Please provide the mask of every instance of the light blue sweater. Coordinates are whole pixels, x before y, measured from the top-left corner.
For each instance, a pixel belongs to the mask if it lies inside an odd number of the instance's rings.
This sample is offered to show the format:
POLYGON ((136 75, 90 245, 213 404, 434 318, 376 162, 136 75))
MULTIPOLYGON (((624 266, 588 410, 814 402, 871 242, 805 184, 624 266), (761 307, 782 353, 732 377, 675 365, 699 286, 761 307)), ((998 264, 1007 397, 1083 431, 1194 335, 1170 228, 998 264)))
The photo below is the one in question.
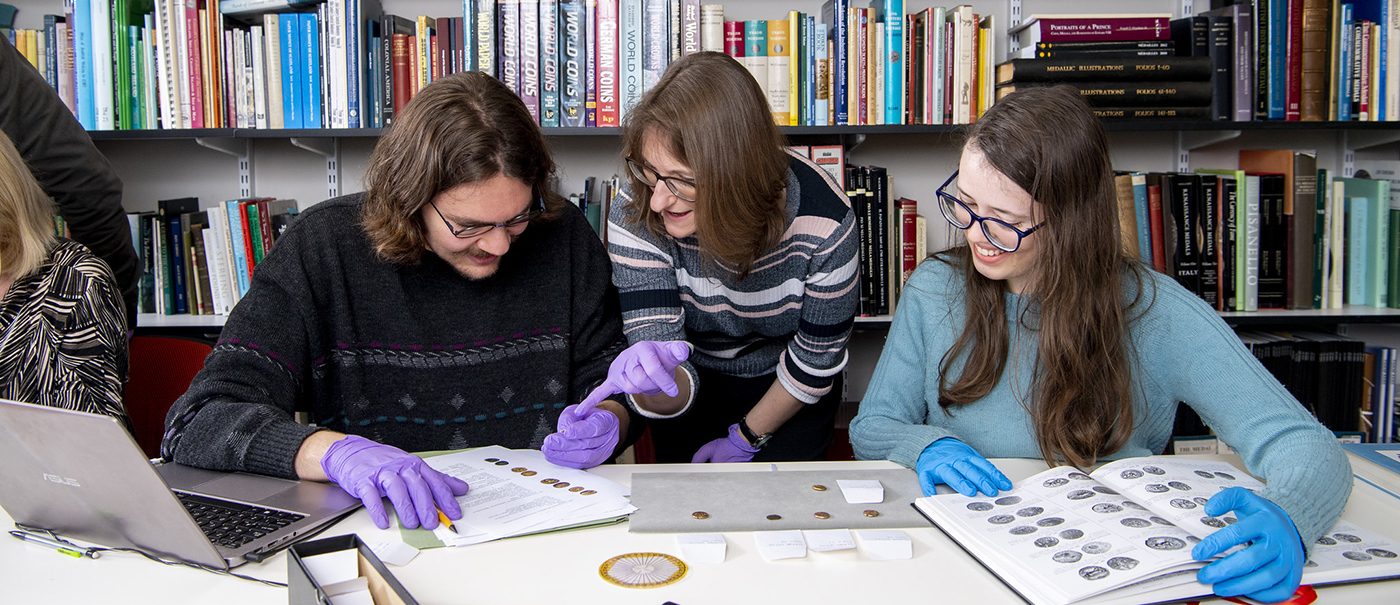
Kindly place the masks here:
MULTIPOLYGON (((1147 270, 1142 303, 1152 305, 1130 325, 1131 345, 1138 355, 1132 368, 1136 428, 1124 448, 1105 458, 1112 459, 1160 454, 1168 443, 1178 400, 1191 406, 1222 440, 1236 448, 1249 472, 1269 483, 1262 494, 1289 514, 1307 546, 1337 521, 1350 493, 1353 478, 1345 454, 1330 431, 1321 426, 1251 354, 1211 308, 1172 280, 1147 270)), ((939 363, 961 332, 965 317, 962 270, 935 259, 923 262, 905 285, 883 352, 849 433, 856 455, 862 459, 888 459, 913 469, 921 452, 936 439, 954 436, 987 457, 1040 458, 1029 411, 1029 386, 1038 348, 1037 333, 1016 320, 1030 299, 1007 293, 1011 357, 998 384, 982 400, 944 412, 938 404, 939 363)), ((1130 301, 1135 285, 1125 277, 1125 301, 1130 301)), ((961 374, 962 359, 951 365, 952 376, 961 374)), ((1035 326, 1034 310, 1024 322, 1035 326)))

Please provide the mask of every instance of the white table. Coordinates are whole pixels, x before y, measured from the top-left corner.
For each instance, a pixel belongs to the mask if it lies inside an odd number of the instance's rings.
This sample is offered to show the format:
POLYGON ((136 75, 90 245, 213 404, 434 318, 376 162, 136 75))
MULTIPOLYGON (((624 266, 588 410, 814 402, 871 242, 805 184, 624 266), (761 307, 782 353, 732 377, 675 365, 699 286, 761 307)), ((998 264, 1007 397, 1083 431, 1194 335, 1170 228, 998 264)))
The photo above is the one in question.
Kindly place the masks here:
MULTIPOLYGON (((680 605, 715 603, 807 604, 822 603, 1024 603, 1019 597, 935 527, 906 528, 915 546, 912 560, 874 562, 862 549, 825 553, 809 552, 806 558, 768 562, 758 555, 752 533, 727 533, 728 554, 724 564, 689 564, 689 573, 677 584, 657 589, 625 589, 608 584, 599 577, 598 568, 605 560, 623 553, 650 551, 680 556, 674 534, 630 534, 625 524, 505 540, 467 547, 424 550, 408 567, 388 567, 421 605, 456 603, 491 604, 552 603, 660 604, 669 600, 680 605)), ((163 566, 133 555, 108 554, 97 560, 75 559, 35 545, 7 538, 0 541, 0 602, 193 603, 286 604, 286 590, 189 569, 163 566)), ((1400 500, 1358 480, 1343 517, 1400 542, 1400 500)), ((725 465, 619 465, 596 468, 596 473, 624 484, 637 472, 772 472, 769 464, 733 464, 725 465)), ((1400 593, 1400 581, 1322 588, 1320 603, 1396 603, 1400 593)), ((397 530, 377 530, 362 509, 320 536, 356 533, 369 543, 398 537, 397 530)), ((891 462, 786 463, 776 465, 777 470, 868 469, 899 468, 891 462)), ((284 552, 264 563, 243 565, 236 572, 285 582, 287 560, 284 552)), ((1046 468, 1035 460, 996 460, 997 466, 1015 481, 1046 468)), ((0 525, 12 526, 12 519, 0 511, 0 525)), ((1198 456, 1226 460, 1242 467, 1233 457, 1198 456)))

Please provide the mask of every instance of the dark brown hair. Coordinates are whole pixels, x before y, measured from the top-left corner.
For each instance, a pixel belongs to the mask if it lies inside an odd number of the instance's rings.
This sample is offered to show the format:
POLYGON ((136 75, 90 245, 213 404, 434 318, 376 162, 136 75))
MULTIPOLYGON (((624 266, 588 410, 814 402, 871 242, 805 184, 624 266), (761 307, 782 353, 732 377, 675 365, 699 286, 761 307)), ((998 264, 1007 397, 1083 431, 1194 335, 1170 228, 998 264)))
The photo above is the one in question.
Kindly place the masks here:
MULTIPOLYGON (((626 114, 622 129, 625 155, 644 162, 644 140, 651 135, 694 173, 698 193, 696 203, 697 237, 702 254, 744 279, 757 259, 779 242, 786 224, 786 201, 784 195, 789 159, 785 151, 785 140, 774 121, 763 92, 748 70, 726 54, 700 51, 671 64, 659 82, 626 114)), ((623 207, 631 223, 643 222, 657 237, 666 236, 662 217, 649 210, 650 187, 629 174, 634 198, 623 207)))
MULTIPOLYGON (((1123 256, 1109 149, 1103 127, 1074 89, 1063 87, 1022 89, 996 102, 965 134, 964 152, 978 150, 993 167, 1042 204, 1044 225, 1030 237, 1037 237, 1037 259, 1027 292, 1030 303, 1016 320, 1037 329, 1039 344, 1027 409, 1031 413, 1042 457, 1053 466, 1058 458, 1082 468, 1123 447, 1134 428, 1128 310, 1138 302, 1124 303, 1123 275, 1135 279, 1140 293, 1143 281, 1139 265, 1123 256)), ((946 409, 975 402, 991 391, 1005 371, 1010 346, 1004 282, 989 280, 976 270, 966 245, 937 257, 962 268, 966 286, 964 331, 940 362, 939 404, 946 409), (955 359, 966 357, 960 377, 948 376, 955 359)))
POLYGON ((426 231, 419 212, 438 194, 464 184, 478 182, 502 175, 530 185, 544 198, 547 211, 541 220, 553 219, 565 203, 548 185, 556 168, 544 138, 522 101, 497 79, 482 72, 464 72, 439 79, 417 93, 374 148, 364 179, 367 191, 361 219, 379 257, 392 263, 416 264, 426 248, 426 231))

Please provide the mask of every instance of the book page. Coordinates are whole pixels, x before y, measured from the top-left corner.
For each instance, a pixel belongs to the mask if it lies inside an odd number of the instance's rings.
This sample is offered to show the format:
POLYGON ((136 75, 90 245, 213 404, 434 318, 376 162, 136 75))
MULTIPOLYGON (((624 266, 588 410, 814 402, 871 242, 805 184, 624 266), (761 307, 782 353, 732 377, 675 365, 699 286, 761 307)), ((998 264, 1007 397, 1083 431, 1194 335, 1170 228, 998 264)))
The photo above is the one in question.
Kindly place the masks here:
POLYGON ((1105 465, 1094 471, 1091 476, 1112 487, 1199 539, 1237 521, 1231 512, 1218 518, 1207 515, 1204 510, 1206 502, 1219 491, 1238 486, 1257 492, 1265 485, 1229 463, 1163 456, 1119 460, 1105 465))
MULTIPOLYGON (((1031 576, 1042 592, 1056 595, 1056 601, 1072 601, 1163 574, 1203 566, 1189 557, 1190 546, 1199 540, 1113 489, 1070 467, 1057 467, 1025 479, 995 498, 982 495, 970 498, 957 494, 939 495, 916 500, 921 510, 940 509, 934 520, 942 526, 946 523, 962 526, 958 532, 1001 554, 1003 570, 1013 576, 1031 576)), ((1194 574, 1181 574, 1179 582, 1194 582, 1194 574)))

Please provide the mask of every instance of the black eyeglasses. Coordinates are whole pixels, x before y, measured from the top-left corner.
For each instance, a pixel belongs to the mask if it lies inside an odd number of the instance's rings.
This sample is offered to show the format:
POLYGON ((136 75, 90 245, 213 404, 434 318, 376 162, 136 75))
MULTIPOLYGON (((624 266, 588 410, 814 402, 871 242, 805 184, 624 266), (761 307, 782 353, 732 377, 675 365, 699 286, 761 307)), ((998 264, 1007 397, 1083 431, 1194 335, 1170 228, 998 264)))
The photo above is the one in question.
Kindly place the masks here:
POLYGON ((650 187, 655 187, 658 182, 664 182, 671 193, 682 200, 694 202, 697 198, 697 184, 689 180, 674 176, 663 176, 650 167, 628 156, 625 160, 632 174, 650 187))
POLYGON ((959 229, 966 230, 976 223, 980 223, 983 234, 992 245, 1006 252, 1014 252, 1019 248, 1022 239, 1030 235, 1044 224, 1043 222, 1025 230, 1019 229, 1004 221, 994 218, 980 216, 972 212, 968 206, 955 196, 945 191, 959 175, 957 170, 936 191, 941 213, 948 222, 959 229))
POLYGON ((537 207, 499 224, 481 224, 469 225, 459 229, 454 227, 450 221, 444 216, 431 200, 429 203, 442 220, 452 234, 459 239, 468 239, 482 236, 497 227, 511 229, 524 226, 541 215, 545 212, 545 206, 542 196, 536 193, 537 207))

